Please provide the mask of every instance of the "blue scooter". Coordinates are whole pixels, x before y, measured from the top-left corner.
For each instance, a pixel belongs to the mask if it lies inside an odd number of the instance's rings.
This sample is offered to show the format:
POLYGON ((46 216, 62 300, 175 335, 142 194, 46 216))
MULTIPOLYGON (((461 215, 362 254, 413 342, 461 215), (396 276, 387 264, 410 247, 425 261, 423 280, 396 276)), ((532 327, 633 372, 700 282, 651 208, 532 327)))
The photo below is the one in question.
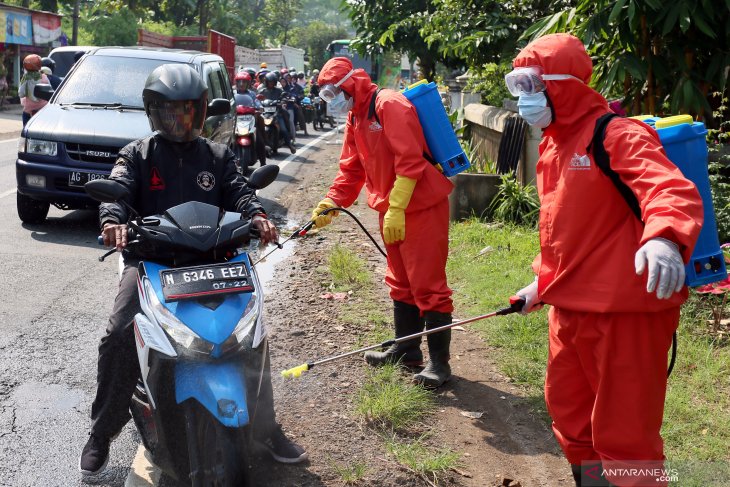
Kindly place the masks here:
MULTIPOLYGON (((247 254, 239 249, 251 239, 249 222, 235 212, 221 212, 218 207, 199 202, 188 202, 169 209, 163 215, 141 218, 131 208, 129 252, 140 259, 138 289, 142 312, 134 317, 134 331, 141 372, 141 380, 133 397, 131 412, 143 442, 155 463, 165 474, 194 486, 251 486, 249 458, 251 428, 255 421, 257 407, 272 407, 266 396, 270 389, 267 337, 262 318, 264 296, 256 272, 247 254)), ((123 202, 128 190, 112 180, 97 180, 86 184, 87 193, 100 202, 123 202)), ((278 174, 278 166, 265 166, 253 172, 249 180, 249 187, 260 189, 270 184, 278 174)))

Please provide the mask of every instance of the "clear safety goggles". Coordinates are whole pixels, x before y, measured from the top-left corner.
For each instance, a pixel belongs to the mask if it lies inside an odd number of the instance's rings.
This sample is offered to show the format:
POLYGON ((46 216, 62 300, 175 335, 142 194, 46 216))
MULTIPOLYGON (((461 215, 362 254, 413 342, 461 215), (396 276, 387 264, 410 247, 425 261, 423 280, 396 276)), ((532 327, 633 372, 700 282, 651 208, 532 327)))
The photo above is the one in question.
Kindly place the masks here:
POLYGON ((528 95, 538 93, 545 90, 545 81, 556 80, 575 79, 581 81, 574 76, 566 74, 543 74, 543 68, 538 66, 516 68, 505 76, 505 80, 508 90, 513 96, 528 95))
POLYGON ((332 102, 342 91, 340 85, 342 84, 354 74, 355 70, 351 70, 348 74, 344 76, 341 80, 334 84, 327 84, 321 87, 319 95, 326 103, 332 102))

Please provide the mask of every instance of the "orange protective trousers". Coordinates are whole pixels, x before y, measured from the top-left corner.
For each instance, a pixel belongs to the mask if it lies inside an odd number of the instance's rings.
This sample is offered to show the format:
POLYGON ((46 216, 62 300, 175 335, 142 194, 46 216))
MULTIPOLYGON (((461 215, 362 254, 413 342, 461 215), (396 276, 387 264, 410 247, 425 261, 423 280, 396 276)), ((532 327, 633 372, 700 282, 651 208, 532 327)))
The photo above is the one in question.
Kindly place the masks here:
POLYGON ((663 467, 663 442, 660 435, 667 382, 667 358, 673 334, 679 323, 680 307, 650 313, 599 313, 571 311, 552 307, 549 312, 549 353, 545 389, 546 404, 553 421, 553 431, 569 462, 578 466, 581 462, 601 461, 608 480, 618 486, 664 486, 666 482, 659 481, 652 475, 644 475, 644 471, 663 467), (642 473, 613 475, 606 470, 611 469, 642 469, 642 473))
MULTIPOLYGON (((390 295, 393 300, 416 305, 422 314, 426 311, 450 313, 454 310, 451 298, 452 291, 448 288, 445 270, 448 252, 449 211, 448 199, 444 198, 439 203, 426 209, 414 212, 406 212, 406 239, 394 245, 386 245, 387 265, 385 280, 390 289, 390 295)), ((384 213, 380 213, 381 238, 384 213)))

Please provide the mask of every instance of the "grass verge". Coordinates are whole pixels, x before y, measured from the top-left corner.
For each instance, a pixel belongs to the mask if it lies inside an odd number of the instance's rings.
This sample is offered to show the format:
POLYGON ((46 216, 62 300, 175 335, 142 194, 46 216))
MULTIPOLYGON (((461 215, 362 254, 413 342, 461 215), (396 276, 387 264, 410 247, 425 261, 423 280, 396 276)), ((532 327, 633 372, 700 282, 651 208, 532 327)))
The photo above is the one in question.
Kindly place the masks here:
POLYGON ((364 261, 353 252, 344 246, 337 244, 333 248, 329 255, 329 269, 332 279, 332 289, 335 291, 346 291, 355 288, 359 288, 370 282, 370 274, 367 270, 364 261))
POLYGON ((370 424, 381 430, 405 431, 415 426, 433 407, 433 394, 421 387, 413 385, 405 380, 399 367, 395 365, 386 365, 379 368, 369 370, 367 378, 355 401, 356 412, 370 424))
MULTIPOLYGON (((371 427, 383 435, 388 453, 410 472, 426 480, 433 485, 437 484, 441 475, 458 464, 459 454, 447 449, 429 448, 424 441, 425 436, 423 418, 433 410, 434 398, 432 393, 419 386, 413 385, 398 366, 387 365, 377 369, 369 369, 364 385, 357 393, 354 401, 356 413, 371 427), (414 440, 412 435, 420 435, 414 440)), ((382 342, 393 337, 393 333, 389 318, 385 314, 373 277, 362 260, 344 246, 336 245, 330 255, 328 269, 332 282, 329 288, 336 291, 354 290, 353 298, 340 307, 339 320, 354 326, 358 333, 356 348, 382 342)), ((332 468, 346 486, 356 484, 365 477, 367 465, 357 463, 350 465, 333 464, 332 468)))
POLYGON ((340 479, 344 486, 348 486, 355 485, 365 478, 368 468, 366 464, 362 462, 356 461, 349 465, 341 465, 335 462, 331 462, 331 466, 335 473, 340 479))
MULTIPOLYGON (((709 315, 708 300, 692 292, 691 299, 683 306, 680 326, 677 364, 669 381, 662 434, 665 439, 665 454, 670 461, 687 462, 730 462, 730 420, 730 348, 727 343, 712 337, 706 333, 709 315)), ((539 237, 537 231, 521 227, 490 225, 474 219, 452 225, 449 260, 447 269, 460 317, 482 313, 506 306, 509 297, 533 280, 530 262, 539 250, 539 237)), ((547 354, 547 312, 543 310, 526 316, 512 315, 485 320, 472 325, 497 352, 501 369, 515 382, 523 385, 535 409, 546 416, 542 391, 547 354)), ((680 484, 688 486, 691 479, 683 478, 680 484)))
POLYGON ((450 470, 459 466, 460 457, 458 453, 446 448, 435 451, 425 444, 425 435, 410 441, 404 441, 396 437, 386 439, 386 448, 389 454, 393 456, 398 462, 406 467, 413 472, 435 484, 439 482, 441 476, 450 470))

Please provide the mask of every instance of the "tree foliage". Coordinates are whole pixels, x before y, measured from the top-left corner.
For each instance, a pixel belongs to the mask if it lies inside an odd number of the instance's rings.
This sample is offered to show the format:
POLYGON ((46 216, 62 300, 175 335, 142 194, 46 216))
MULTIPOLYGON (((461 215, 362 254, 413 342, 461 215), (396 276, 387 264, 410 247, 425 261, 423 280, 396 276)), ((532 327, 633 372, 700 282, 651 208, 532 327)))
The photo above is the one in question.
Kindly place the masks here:
POLYGON ((289 41, 290 31, 294 25, 297 16, 302 8, 302 0, 277 0, 267 2, 264 11, 265 22, 271 33, 273 38, 277 39, 282 44, 288 44, 289 41))
POLYGON ((298 27, 292 30, 290 45, 304 49, 309 55, 309 63, 312 68, 321 68, 327 59, 325 53, 326 47, 334 40, 347 38, 348 34, 347 30, 341 27, 336 27, 321 21, 316 20, 303 27, 298 27))
POLYGON ((453 60, 439 53, 440 46, 438 41, 427 42, 421 32, 429 18, 435 11, 434 1, 429 0, 345 0, 344 6, 348 7, 351 21, 356 30, 357 40, 350 45, 362 54, 376 56, 386 50, 393 50, 405 52, 412 58, 417 58, 425 78, 430 80, 434 78, 436 61, 451 65, 453 60))
POLYGON ((602 61, 595 64, 594 84, 605 94, 618 94, 624 97, 625 103, 633 113, 667 114, 688 113, 712 119, 712 92, 725 92, 727 79, 727 68, 730 64, 730 1, 694 0, 675 0, 669 3, 658 0, 576 0, 575 6, 563 9, 536 22, 524 35, 533 38, 552 32, 572 32, 583 40, 593 57, 602 61))

